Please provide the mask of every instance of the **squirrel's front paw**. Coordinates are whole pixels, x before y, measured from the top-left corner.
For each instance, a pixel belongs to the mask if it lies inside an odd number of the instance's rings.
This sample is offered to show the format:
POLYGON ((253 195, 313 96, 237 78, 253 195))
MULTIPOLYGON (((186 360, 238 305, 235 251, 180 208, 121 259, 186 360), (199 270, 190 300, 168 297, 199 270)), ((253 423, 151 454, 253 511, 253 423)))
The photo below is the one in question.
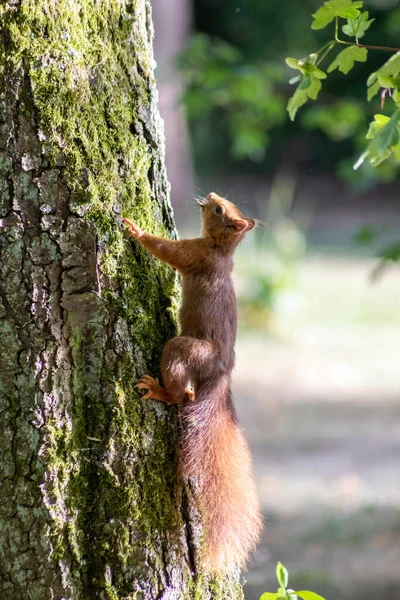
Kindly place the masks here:
POLYGON ((130 220, 126 218, 123 217, 123 221, 128 225, 128 233, 134 237, 137 238, 141 237, 143 235, 143 231, 134 223, 130 220))

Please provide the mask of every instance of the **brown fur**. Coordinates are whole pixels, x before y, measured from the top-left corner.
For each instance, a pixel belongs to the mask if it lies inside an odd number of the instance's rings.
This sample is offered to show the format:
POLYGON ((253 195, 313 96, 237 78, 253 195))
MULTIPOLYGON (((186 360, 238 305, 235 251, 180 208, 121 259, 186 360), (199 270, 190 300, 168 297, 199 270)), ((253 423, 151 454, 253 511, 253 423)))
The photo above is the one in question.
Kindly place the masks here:
POLYGON ((134 224, 126 219, 132 235, 155 256, 179 270, 182 275, 183 299, 180 315, 181 335, 171 339, 163 349, 161 371, 165 389, 149 377, 143 378, 137 387, 149 389, 145 397, 153 397, 172 404, 179 404, 182 423, 181 462, 184 477, 195 481, 205 520, 205 547, 203 563, 208 569, 218 569, 236 566, 244 567, 250 552, 255 548, 261 529, 261 519, 252 473, 251 458, 247 444, 238 425, 230 391, 230 380, 234 362, 234 347, 237 330, 237 317, 236 302, 231 275, 234 251, 246 232, 255 226, 254 220, 246 218, 232 203, 216 194, 210 194, 202 203, 203 238, 175 241, 155 237, 143 232, 134 224))

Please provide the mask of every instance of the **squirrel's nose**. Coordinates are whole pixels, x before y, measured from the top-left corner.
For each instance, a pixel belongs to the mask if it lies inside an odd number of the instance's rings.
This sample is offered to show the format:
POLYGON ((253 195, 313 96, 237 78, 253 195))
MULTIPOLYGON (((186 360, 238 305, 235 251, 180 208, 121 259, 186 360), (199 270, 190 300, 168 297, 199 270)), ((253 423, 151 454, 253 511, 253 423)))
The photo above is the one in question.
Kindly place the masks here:
POLYGON ((208 194, 207 199, 208 200, 216 200, 218 199, 218 195, 216 193, 212 192, 208 194))

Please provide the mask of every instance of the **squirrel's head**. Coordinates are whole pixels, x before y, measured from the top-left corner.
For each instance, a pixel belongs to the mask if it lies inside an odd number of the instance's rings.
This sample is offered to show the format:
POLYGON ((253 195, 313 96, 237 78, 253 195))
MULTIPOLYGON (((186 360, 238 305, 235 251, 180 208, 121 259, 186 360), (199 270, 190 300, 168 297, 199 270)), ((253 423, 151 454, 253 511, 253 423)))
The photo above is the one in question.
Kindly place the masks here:
POLYGON ((198 201, 201 207, 202 215, 202 231, 203 237, 210 237, 223 244, 238 244, 243 238, 245 233, 255 227, 255 220, 244 217, 240 210, 232 203, 226 199, 221 197, 215 193, 210 193, 207 197, 198 201))

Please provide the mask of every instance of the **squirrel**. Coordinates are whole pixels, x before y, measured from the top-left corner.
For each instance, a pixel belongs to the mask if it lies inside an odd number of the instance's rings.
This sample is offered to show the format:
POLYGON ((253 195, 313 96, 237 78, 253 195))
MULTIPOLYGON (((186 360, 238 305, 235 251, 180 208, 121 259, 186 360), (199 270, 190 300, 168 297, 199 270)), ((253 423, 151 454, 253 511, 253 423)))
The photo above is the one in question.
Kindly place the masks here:
POLYGON ((204 546, 202 560, 203 567, 209 570, 221 570, 245 567, 250 553, 254 550, 261 533, 262 523, 252 471, 251 457, 248 446, 238 423, 231 393, 231 375, 235 360, 234 348, 237 330, 237 312, 236 299, 231 276, 234 251, 247 232, 254 228, 255 220, 246 218, 233 203, 212 192, 199 202, 202 214, 202 238, 173 240, 153 236, 143 231, 129 219, 124 218, 129 234, 156 257, 179 271, 181 275, 183 292, 180 313, 181 334, 169 340, 163 349, 161 363, 162 387, 157 379, 145 374, 136 386, 139 390, 147 390, 143 397, 179 405, 181 424, 181 438, 180 461, 184 479, 194 481, 200 509, 204 517, 204 546))

